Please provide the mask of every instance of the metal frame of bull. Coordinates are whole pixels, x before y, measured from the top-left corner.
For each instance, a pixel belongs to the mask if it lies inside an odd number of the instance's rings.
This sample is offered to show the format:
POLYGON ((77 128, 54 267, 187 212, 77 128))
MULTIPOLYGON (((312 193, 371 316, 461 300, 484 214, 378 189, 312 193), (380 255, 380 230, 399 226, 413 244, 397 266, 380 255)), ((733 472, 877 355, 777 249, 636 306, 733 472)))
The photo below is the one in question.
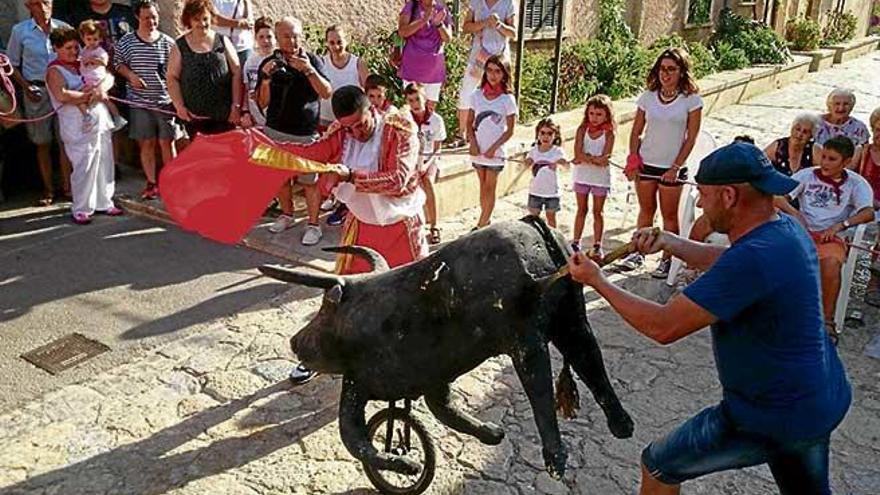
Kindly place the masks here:
POLYGON ((613 389, 605 369, 601 351, 587 320, 583 287, 568 277, 557 276, 567 259, 564 239, 537 217, 529 216, 521 220, 496 224, 452 241, 425 259, 391 270, 378 252, 358 246, 327 248, 331 251, 353 253, 371 261, 372 273, 345 277, 270 266, 259 268, 264 274, 280 280, 325 289, 323 303, 317 315, 291 339, 292 349, 307 367, 322 373, 342 374, 343 381, 339 411, 339 427, 343 443, 352 456, 374 468, 410 475, 420 472, 413 460, 378 451, 369 440, 364 409, 369 400, 390 401, 423 397, 429 410, 441 423, 454 430, 474 437, 485 444, 498 445, 505 435, 500 426, 477 419, 453 403, 449 383, 500 353, 509 355, 531 405, 543 446, 542 451, 548 473, 557 478, 565 473, 567 454, 558 427, 548 341, 562 353, 565 363, 556 395, 576 395, 576 387, 570 377, 569 366, 586 385, 605 414, 611 434, 619 438, 631 437, 634 424, 613 389))

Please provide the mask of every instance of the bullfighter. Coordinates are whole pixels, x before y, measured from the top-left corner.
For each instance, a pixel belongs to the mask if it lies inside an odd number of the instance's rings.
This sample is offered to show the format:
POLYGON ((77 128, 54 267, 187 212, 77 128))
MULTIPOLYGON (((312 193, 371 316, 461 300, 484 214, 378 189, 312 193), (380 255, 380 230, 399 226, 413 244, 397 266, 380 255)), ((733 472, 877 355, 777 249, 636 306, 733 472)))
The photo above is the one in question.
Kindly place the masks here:
MULTIPOLYGON (((341 180, 336 189, 336 198, 346 204, 350 212, 343 227, 342 246, 357 245, 372 248, 383 256, 391 268, 423 258, 428 254, 427 242, 421 232, 422 220, 420 216, 426 196, 420 187, 419 146, 417 131, 413 122, 396 111, 380 115, 372 108, 364 91, 357 86, 345 86, 334 91, 331 104, 338 123, 335 131, 312 144, 277 143, 277 149, 304 158, 319 162, 340 164, 336 173, 341 180)), ((340 253, 337 259, 336 271, 340 276, 367 272, 372 269, 366 261, 347 253, 340 253)), ((302 383, 312 378, 315 374, 299 364, 291 374, 291 381, 302 383)))

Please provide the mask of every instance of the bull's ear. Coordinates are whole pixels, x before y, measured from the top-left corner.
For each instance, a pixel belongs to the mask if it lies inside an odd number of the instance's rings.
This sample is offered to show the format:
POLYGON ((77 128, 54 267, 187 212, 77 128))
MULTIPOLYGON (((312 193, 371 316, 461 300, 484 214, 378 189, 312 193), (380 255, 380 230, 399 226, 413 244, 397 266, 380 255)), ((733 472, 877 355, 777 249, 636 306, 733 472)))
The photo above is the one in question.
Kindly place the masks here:
POLYGON ((338 304, 340 302, 343 295, 343 285, 338 284, 333 286, 333 287, 326 291, 325 298, 330 302, 334 304, 338 304))
POLYGON ((335 286, 345 286, 345 279, 336 275, 316 273, 287 268, 275 265, 263 265, 259 267, 259 271, 265 275, 282 281, 299 284, 307 286, 325 289, 329 289, 335 286))

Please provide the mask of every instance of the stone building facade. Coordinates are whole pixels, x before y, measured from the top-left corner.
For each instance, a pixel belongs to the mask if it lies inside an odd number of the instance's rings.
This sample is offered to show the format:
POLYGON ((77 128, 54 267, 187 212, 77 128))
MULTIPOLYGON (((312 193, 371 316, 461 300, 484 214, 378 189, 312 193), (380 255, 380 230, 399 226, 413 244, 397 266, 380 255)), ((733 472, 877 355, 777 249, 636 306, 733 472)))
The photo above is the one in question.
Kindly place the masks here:
MULTIPOLYGON (((678 32, 691 39, 699 39, 708 37, 721 9, 729 5, 743 15, 767 21, 782 34, 787 20, 801 14, 822 21, 827 12, 839 4, 839 0, 626 0, 627 20, 632 29, 647 44, 662 36, 678 32)), ((321 26, 340 23, 355 37, 367 37, 378 30, 392 29, 404 0, 252 0, 258 13, 277 18, 288 15, 299 17, 306 25, 321 26)), ((594 35, 598 21, 598 0, 566 0, 566 11, 564 17, 564 32, 567 39, 584 39, 594 35)), ((183 0, 158 0, 161 8, 161 29, 170 34, 180 33, 178 18, 183 0)), ((12 24, 26 16, 22 0, 4 0, 15 7, 0 10, 0 39, 7 41, 12 24)), ((872 0, 845 0, 843 7, 858 16, 857 36, 863 36, 868 30, 872 0)), ((539 17, 554 5, 554 0, 526 0, 528 8, 539 17)), ((528 40, 554 39, 556 29, 551 26, 537 32, 529 31, 528 40)), ((470 0, 459 0, 462 10, 466 9, 470 0)), ((58 2, 86 2, 89 0, 54 0, 58 2)), ((128 4, 132 0, 116 0, 128 4)), ((517 7, 521 0, 513 0, 517 7)))

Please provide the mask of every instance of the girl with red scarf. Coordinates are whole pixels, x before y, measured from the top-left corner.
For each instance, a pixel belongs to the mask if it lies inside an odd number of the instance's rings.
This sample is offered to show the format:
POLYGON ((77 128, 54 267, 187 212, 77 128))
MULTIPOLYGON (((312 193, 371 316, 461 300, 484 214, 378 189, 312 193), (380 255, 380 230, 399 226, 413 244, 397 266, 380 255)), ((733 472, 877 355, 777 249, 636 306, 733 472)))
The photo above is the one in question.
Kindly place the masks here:
POLYGON ((507 154, 505 145, 513 135, 518 111, 515 99, 511 93, 511 77, 509 65, 498 55, 487 58, 479 89, 474 90, 468 101, 467 128, 470 156, 479 180, 481 213, 477 225, 474 230, 489 225, 494 208, 496 196, 497 176, 503 170, 507 154))
POLYGON ((441 145, 447 136, 444 121, 440 115, 432 111, 427 101, 424 85, 410 83, 404 89, 404 97, 409 107, 411 116, 417 127, 420 144, 420 160, 421 186, 425 193, 426 199, 424 209, 426 222, 429 226, 428 240, 430 244, 437 244, 441 242, 440 230, 436 227, 437 219, 437 204, 433 184, 436 180, 439 172, 438 165, 438 157, 441 145))
POLYGON ((612 101, 607 95, 595 95, 588 100, 582 121, 576 133, 575 150, 572 172, 573 188, 577 198, 578 209, 575 216, 574 231, 572 244, 579 248, 587 214, 589 210, 588 197, 593 196, 593 247, 588 256, 603 258, 602 245, 604 226, 604 203, 610 191, 611 180, 609 162, 615 141, 615 122, 612 101))

